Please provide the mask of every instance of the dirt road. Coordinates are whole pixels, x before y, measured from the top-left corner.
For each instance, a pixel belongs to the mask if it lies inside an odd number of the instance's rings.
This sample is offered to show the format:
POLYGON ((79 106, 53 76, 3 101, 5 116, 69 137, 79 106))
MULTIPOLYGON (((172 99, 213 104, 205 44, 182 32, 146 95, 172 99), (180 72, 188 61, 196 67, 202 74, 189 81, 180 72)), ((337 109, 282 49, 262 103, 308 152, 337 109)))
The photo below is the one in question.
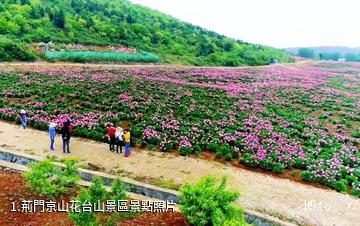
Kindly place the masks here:
MULTIPOLYGON (((89 162, 107 172, 141 180, 158 179, 177 184, 183 184, 187 182, 196 182, 200 177, 210 174, 217 176, 228 175, 230 187, 241 192, 241 197, 237 202, 242 206, 248 209, 255 210, 303 225, 325 225, 360 226, 360 199, 338 193, 334 191, 321 189, 291 181, 248 171, 206 160, 189 158, 156 152, 137 150, 133 150, 130 159, 110 152, 106 144, 79 138, 72 138, 71 145, 72 153, 68 155, 61 154, 61 139, 58 135, 56 139, 56 156, 59 158, 76 157, 85 165, 89 162)), ((0 147, 5 149, 21 151, 43 157, 49 154, 49 139, 47 133, 31 129, 22 130, 19 126, 0 121, 0 147)))

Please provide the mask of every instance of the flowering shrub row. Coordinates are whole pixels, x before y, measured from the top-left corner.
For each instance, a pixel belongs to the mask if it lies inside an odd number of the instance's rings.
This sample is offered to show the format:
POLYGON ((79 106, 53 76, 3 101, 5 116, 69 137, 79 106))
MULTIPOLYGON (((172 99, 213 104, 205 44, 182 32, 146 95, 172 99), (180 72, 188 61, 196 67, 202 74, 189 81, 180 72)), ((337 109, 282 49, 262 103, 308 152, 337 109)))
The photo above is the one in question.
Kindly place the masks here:
POLYGON ((19 120, 17 114, 23 108, 27 110, 30 124, 39 129, 46 129, 49 122, 55 122, 60 126, 66 119, 71 118, 75 126, 73 134, 102 140, 106 123, 118 124, 126 120, 132 131, 135 143, 151 147, 156 147, 165 152, 177 150, 183 155, 198 154, 206 150, 214 152, 216 157, 231 161, 235 159, 251 167, 259 167, 277 173, 281 173, 290 168, 303 169, 302 179, 328 185, 340 191, 351 189, 353 194, 357 195, 359 186, 359 143, 358 136, 360 117, 360 91, 355 87, 360 81, 350 73, 349 68, 339 68, 317 65, 304 65, 287 67, 278 66, 259 68, 229 69, 155 68, 130 68, 115 70, 75 69, 63 70, 32 70, 20 73, 2 73, 0 83, 0 117, 6 120, 19 120))

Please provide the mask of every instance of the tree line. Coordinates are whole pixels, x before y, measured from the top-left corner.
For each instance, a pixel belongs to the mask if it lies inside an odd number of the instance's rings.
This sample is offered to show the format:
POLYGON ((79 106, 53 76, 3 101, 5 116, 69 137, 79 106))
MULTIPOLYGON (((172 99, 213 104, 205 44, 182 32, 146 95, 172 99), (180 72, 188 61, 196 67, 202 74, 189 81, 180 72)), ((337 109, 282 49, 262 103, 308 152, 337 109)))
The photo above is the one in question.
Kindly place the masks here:
POLYGON ((342 58, 343 58, 347 61, 352 62, 360 62, 360 53, 356 54, 354 53, 350 53, 342 54, 338 52, 323 52, 316 54, 314 50, 315 49, 307 48, 299 48, 298 53, 297 55, 301 57, 313 59, 328 60, 332 60, 337 61, 342 58))

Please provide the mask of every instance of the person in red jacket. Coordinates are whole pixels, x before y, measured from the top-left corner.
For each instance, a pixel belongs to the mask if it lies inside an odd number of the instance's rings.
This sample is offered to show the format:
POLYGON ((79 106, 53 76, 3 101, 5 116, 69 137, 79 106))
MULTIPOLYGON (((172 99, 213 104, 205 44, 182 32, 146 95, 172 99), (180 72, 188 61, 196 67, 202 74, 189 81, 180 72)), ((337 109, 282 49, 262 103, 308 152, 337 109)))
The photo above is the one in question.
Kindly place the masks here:
POLYGON ((114 126, 112 125, 111 124, 108 128, 108 130, 106 136, 108 137, 109 141, 109 147, 110 151, 113 151, 114 153, 115 149, 115 136, 116 130, 114 126))
POLYGON ((72 133, 74 126, 71 122, 72 121, 68 120, 69 122, 69 127, 68 125, 69 133, 68 141, 70 144, 70 138, 72 137, 72 133))

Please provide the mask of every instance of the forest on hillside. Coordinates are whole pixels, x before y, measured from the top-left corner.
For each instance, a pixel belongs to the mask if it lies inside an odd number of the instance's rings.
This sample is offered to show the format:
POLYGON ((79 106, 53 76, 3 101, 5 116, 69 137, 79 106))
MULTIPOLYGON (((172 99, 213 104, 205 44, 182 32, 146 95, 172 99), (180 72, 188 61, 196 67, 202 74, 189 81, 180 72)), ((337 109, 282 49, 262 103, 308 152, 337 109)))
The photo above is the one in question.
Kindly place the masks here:
POLYGON ((192 65, 227 66, 252 65, 261 65, 268 64, 273 57, 281 62, 287 60, 288 56, 285 52, 269 47, 251 44, 238 40, 232 39, 182 21, 149 8, 133 4, 126 0, 11 0, 3 0, 0 4, 0 60, 6 61, 17 60, 33 60, 39 55, 32 50, 29 44, 37 42, 44 42, 51 41, 55 43, 77 43, 87 45, 122 45, 157 54, 162 59, 162 63, 176 63, 192 65))

